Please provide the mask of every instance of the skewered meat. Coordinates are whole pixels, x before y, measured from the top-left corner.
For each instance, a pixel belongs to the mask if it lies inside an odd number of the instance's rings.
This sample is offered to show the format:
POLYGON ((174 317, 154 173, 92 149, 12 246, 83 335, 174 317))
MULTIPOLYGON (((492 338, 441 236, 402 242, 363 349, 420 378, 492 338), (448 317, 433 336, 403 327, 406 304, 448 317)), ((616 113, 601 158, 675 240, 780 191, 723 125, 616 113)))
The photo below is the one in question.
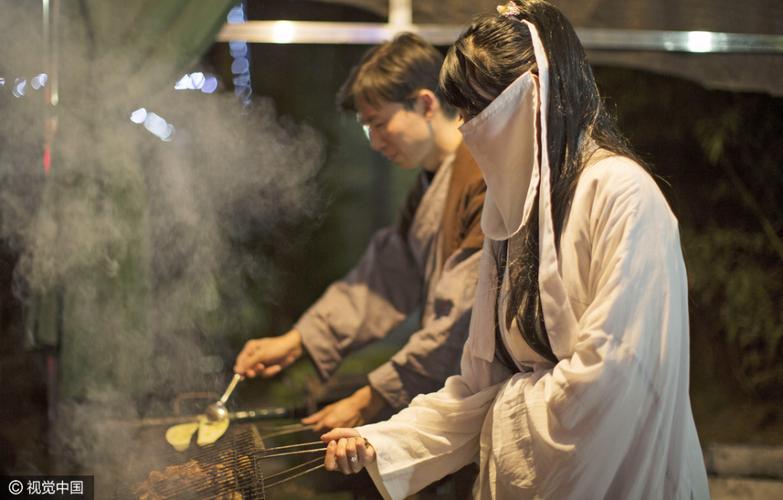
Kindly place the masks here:
POLYGON ((134 493, 142 500, 160 500, 181 495, 191 497, 201 494, 206 498, 217 498, 223 500, 242 500, 243 496, 237 489, 237 478, 231 467, 220 463, 213 465, 205 465, 195 460, 191 460, 183 464, 168 466, 162 471, 151 471, 146 480, 135 488, 134 493))
POLYGON ((214 498, 217 500, 243 500, 242 496, 239 492, 235 491, 219 494, 214 498))

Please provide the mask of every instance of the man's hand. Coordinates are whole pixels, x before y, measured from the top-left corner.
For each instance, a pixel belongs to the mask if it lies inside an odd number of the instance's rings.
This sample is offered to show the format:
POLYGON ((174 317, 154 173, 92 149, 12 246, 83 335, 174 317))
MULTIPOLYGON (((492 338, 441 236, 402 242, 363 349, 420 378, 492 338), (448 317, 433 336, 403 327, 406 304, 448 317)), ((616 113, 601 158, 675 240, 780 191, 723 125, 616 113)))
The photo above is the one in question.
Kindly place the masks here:
POLYGON ((315 431, 319 431, 342 427, 354 427, 367 423, 385 407, 386 403, 380 395, 369 386, 364 386, 348 397, 327 406, 315 413, 303 419, 302 423, 312 425, 315 431))
POLYGON ((326 470, 332 471, 339 470, 345 474, 356 474, 367 465, 373 463, 376 459, 375 449, 360 436, 356 430, 347 428, 339 428, 320 436, 323 442, 328 443, 324 463, 326 470))
POLYGON ((249 378, 259 375, 266 378, 274 376, 302 356, 302 343, 301 334, 295 329, 280 336, 256 339, 248 341, 236 359, 234 371, 249 378))

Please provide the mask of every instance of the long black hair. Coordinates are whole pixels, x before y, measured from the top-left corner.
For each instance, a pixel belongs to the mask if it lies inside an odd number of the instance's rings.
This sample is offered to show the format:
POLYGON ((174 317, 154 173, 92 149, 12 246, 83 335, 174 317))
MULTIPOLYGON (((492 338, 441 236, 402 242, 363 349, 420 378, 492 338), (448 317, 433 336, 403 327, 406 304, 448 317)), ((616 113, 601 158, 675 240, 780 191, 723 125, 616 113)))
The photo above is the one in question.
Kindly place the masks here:
MULTIPOLYGON (((549 62, 549 95, 547 147, 551 171, 550 184, 555 235, 557 248, 580 174, 597 147, 615 154, 632 158, 641 164, 617 129, 614 120, 605 109, 584 50, 571 24, 557 8, 542 0, 514 0, 519 12, 512 17, 501 15, 488 15, 477 17, 449 50, 440 73, 440 87, 445 100, 459 109, 467 120, 479 113, 523 73, 537 70, 530 30, 521 20, 525 20, 536 26, 549 62)), ((538 352, 554 361, 547 335, 541 308, 538 281, 538 205, 537 201, 528 223, 520 234, 511 239, 512 255, 521 255, 508 264, 511 281, 509 303, 506 320, 509 325, 515 315, 520 329, 528 344, 538 352)))

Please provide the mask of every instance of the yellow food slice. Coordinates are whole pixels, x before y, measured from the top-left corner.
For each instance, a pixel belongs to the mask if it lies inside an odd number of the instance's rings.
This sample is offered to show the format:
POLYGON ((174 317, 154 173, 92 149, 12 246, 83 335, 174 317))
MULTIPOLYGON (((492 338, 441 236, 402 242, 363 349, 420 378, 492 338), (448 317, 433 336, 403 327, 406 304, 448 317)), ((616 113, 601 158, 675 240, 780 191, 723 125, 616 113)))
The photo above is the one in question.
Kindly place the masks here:
POLYGON ((165 438, 168 444, 170 444, 176 451, 184 451, 188 448, 193 435, 199 429, 199 424, 194 422, 195 423, 189 423, 179 424, 168 428, 165 434, 165 438))
POLYGON ((214 422, 210 421, 204 416, 200 416, 198 425, 197 446, 204 446, 215 442, 227 431, 229 424, 229 418, 214 422))

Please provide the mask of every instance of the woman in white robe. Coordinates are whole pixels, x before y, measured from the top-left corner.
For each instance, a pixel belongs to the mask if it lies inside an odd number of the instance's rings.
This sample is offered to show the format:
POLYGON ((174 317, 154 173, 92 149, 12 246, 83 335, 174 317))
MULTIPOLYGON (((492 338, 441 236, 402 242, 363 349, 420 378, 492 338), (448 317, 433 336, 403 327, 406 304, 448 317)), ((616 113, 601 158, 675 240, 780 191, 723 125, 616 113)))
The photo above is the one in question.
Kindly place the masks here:
POLYGON ((445 99, 458 107, 466 120, 462 128, 465 141, 482 170, 488 189, 481 223, 486 236, 470 332, 463 354, 460 375, 450 377, 440 391, 415 398, 409 407, 385 422, 327 433, 326 469, 354 473, 366 466, 383 497, 403 498, 474 460, 481 468, 473 493, 476 498, 640 498, 683 499, 708 497, 707 478, 689 402, 689 355, 687 285, 676 220, 655 183, 625 145, 602 106, 585 54, 570 24, 557 9, 540 0, 512 2, 498 9, 501 15, 481 17, 471 25, 450 50, 440 76, 445 99))

